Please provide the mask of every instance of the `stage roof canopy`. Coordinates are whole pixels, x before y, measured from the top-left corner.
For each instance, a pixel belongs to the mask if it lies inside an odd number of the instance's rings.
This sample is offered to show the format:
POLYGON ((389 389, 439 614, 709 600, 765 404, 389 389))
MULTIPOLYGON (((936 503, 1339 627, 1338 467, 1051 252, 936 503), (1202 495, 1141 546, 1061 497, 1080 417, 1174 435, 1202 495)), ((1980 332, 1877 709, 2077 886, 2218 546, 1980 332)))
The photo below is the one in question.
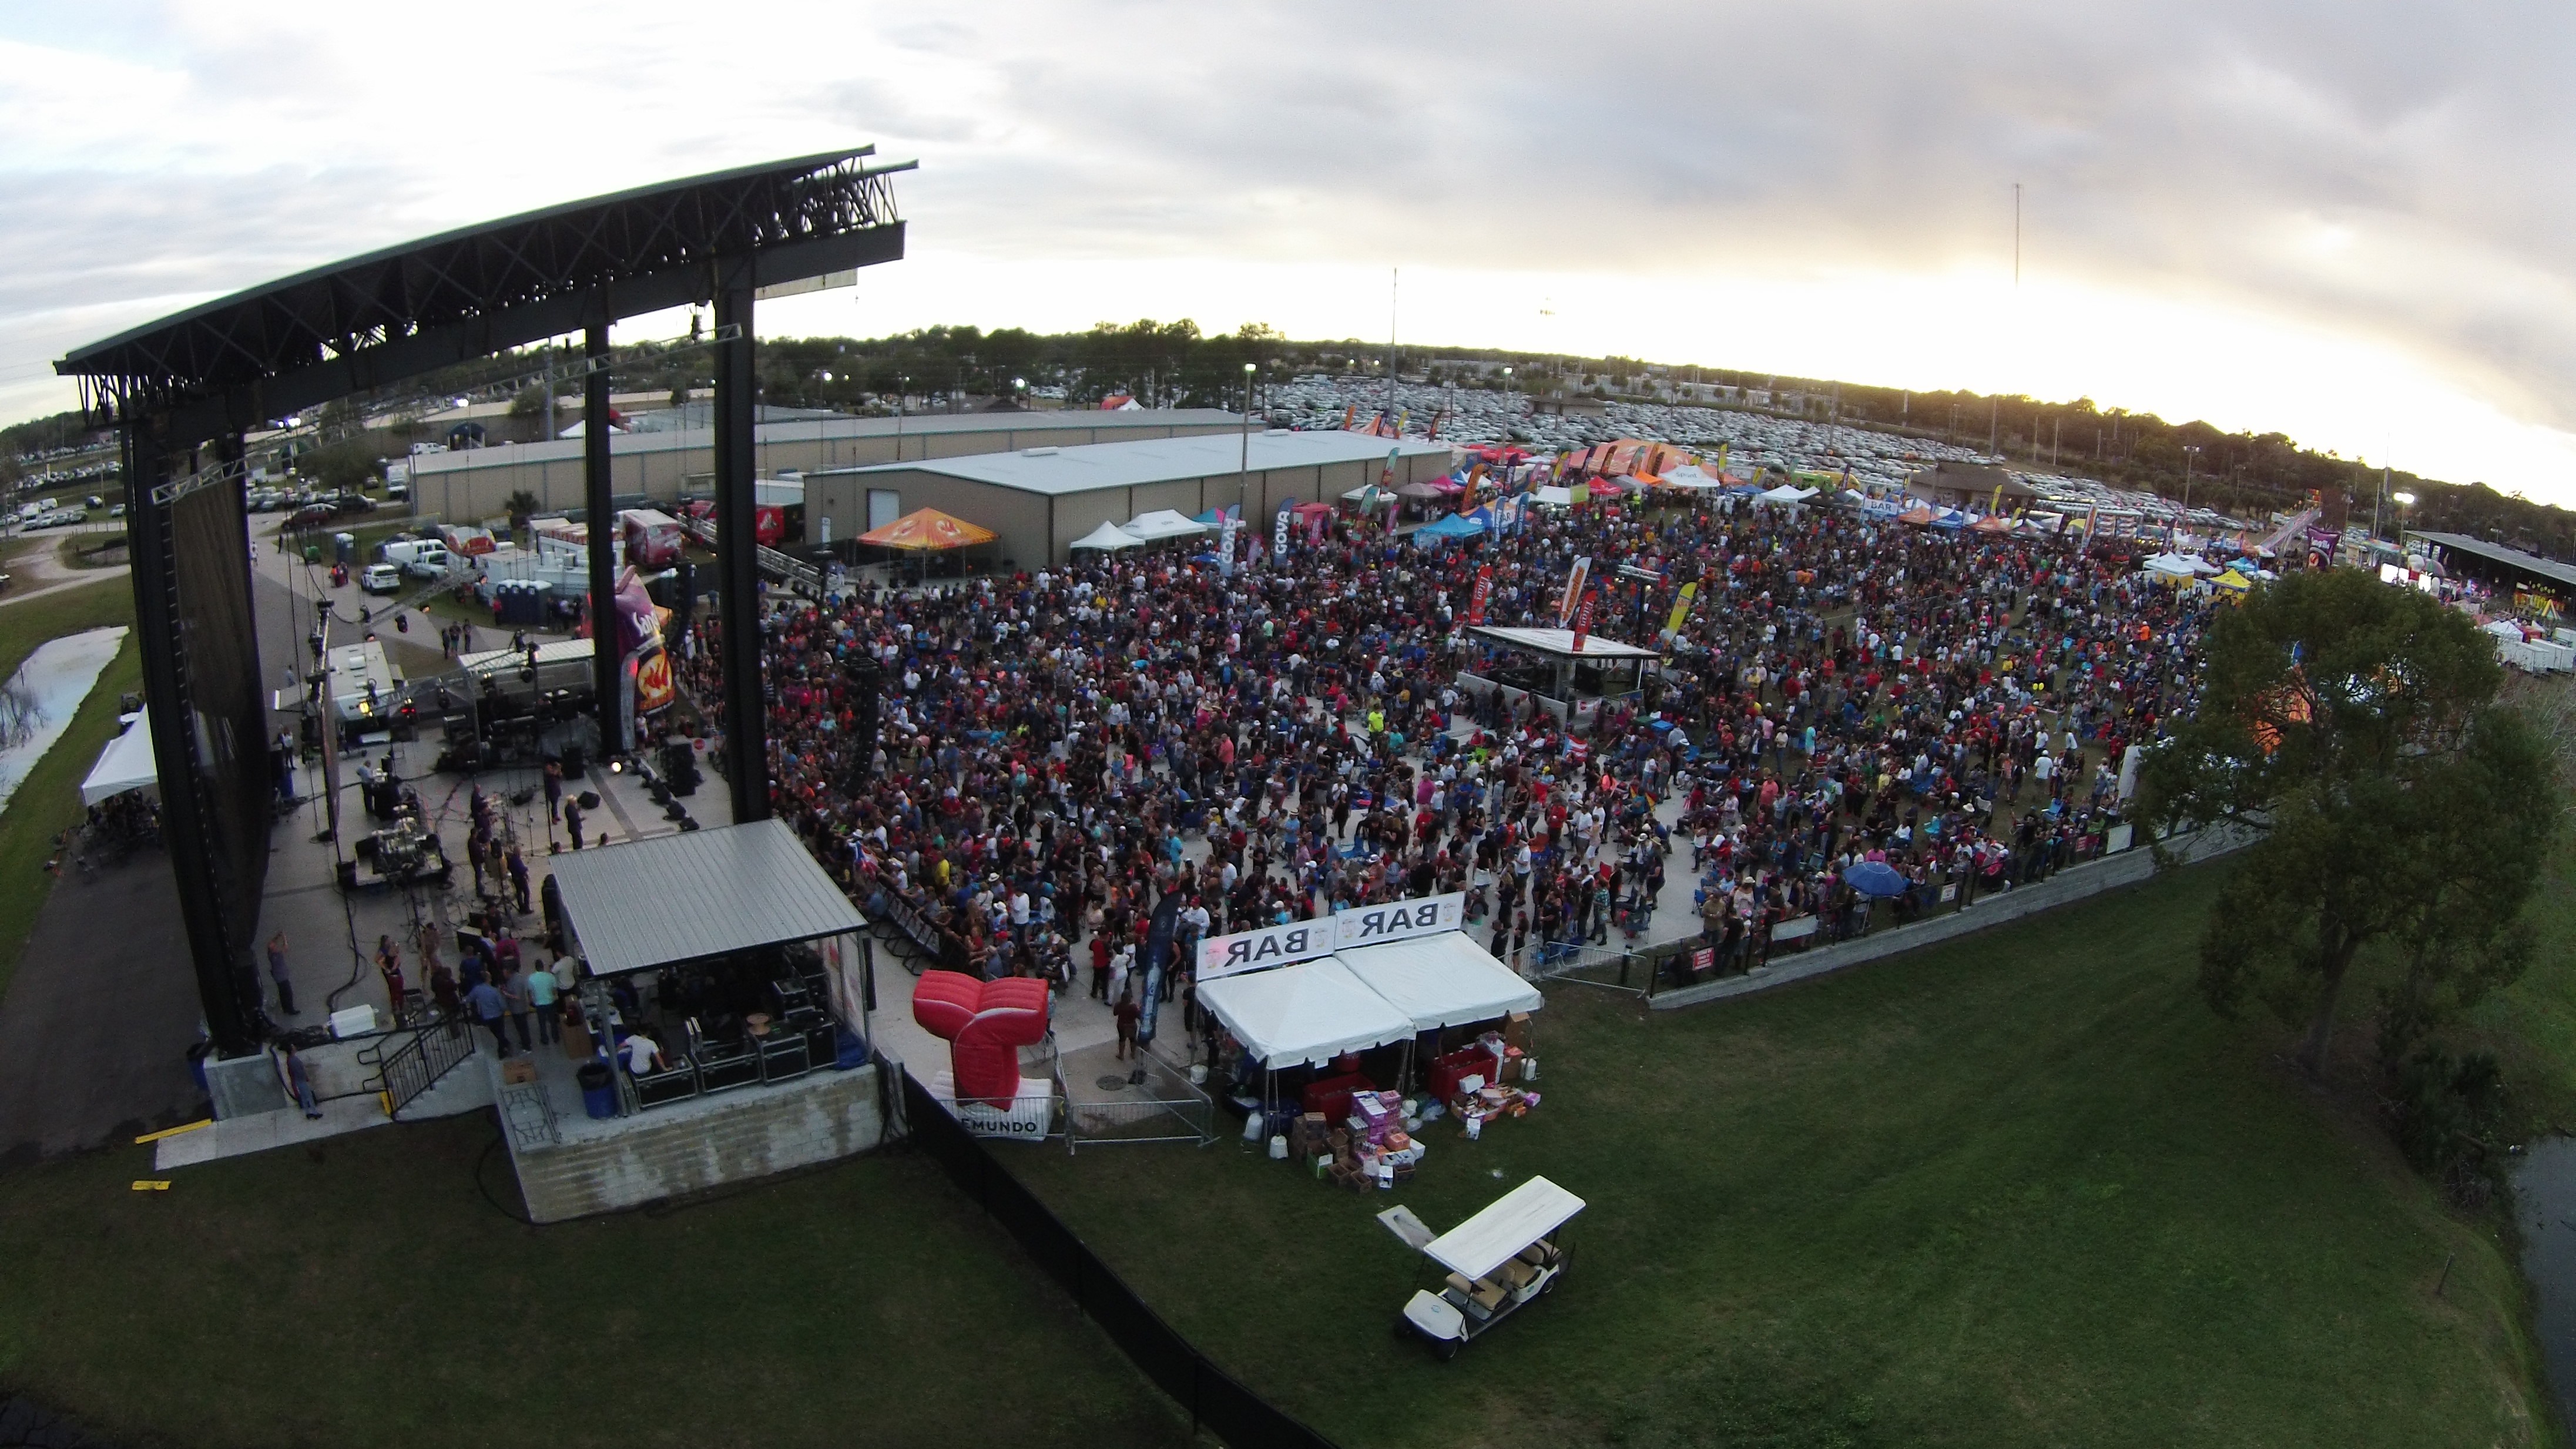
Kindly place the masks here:
POLYGON ((609 975, 699 960, 723 954, 865 930, 866 922, 784 822, 776 820, 662 836, 554 857, 551 874, 567 921, 592 975, 609 975))

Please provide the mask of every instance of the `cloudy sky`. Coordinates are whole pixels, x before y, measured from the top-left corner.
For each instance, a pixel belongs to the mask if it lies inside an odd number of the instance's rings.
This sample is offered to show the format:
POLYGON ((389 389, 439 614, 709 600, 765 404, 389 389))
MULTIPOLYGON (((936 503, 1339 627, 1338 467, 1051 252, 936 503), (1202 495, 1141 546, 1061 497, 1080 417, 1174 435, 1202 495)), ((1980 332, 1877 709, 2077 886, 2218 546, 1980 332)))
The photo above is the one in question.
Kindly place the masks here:
POLYGON ((2576 10, 2542 3, 1883 3, 1013 5, 440 3, 83 3, 0 3, 0 418, 52 410, 70 397, 45 364, 68 348, 209 296, 430 231, 657 179, 865 141, 922 167, 899 184, 912 255, 844 290, 770 306, 763 331, 872 334, 946 321, 1065 330, 1105 319, 1192 317, 1210 331, 1263 320, 1295 336, 1386 336, 1417 342, 1583 351, 1913 387, 2021 391, 2283 431, 2313 447, 2576 504, 2576 10), (2014 183, 2023 187, 2019 283, 2014 278, 2014 183))

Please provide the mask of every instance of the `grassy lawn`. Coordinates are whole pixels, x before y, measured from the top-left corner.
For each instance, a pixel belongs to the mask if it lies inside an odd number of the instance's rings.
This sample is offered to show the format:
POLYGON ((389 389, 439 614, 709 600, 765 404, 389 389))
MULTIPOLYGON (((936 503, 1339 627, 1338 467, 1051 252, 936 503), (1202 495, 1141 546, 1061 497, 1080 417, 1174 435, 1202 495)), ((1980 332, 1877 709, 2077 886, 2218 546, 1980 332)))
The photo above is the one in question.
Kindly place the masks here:
POLYGON ((1229 1141, 1200 1151, 1016 1152, 1007 1160, 1173 1324, 1256 1388, 1347 1445, 1363 1445, 2517 1445, 2551 1440, 2516 1269, 2489 1224, 2448 1214, 2373 1129, 2298 1083, 2278 1061, 2279 1031, 2217 1021, 2193 989, 2194 946, 2217 875, 2208 867, 1994 933, 1765 997, 1666 1014, 1578 987, 1557 989, 1535 1035, 1545 1106, 1471 1144, 1449 1123, 1425 1129, 1432 1153, 1406 1191, 1352 1196, 1229 1141), (1369 1215, 1400 1200, 1443 1229, 1535 1171, 1586 1197, 1565 1287, 1443 1366, 1387 1333, 1418 1265, 1369 1215))
POLYGON ((132 1193, 128 1180, 149 1172, 149 1148, 128 1148, 26 1168, 0 1180, 0 1382, 74 1410, 90 1429, 119 1442, 202 1446, 547 1444, 553 1446, 1187 1444, 1188 1424, 923 1157, 876 1155, 682 1210, 529 1228, 488 1204, 477 1179, 515 1209, 515 1192, 488 1113, 193 1167, 165 1194, 132 1193))
MULTIPOLYGON (((0 815, 0 996, 4 994, 35 919, 54 883, 46 868, 56 835, 84 817, 77 786, 113 733, 121 694, 141 690, 139 647, 131 633, 63 733, 29 773, 0 815)), ((132 623, 132 593, 121 577, 0 609, 0 679, 13 672, 46 640, 96 627, 132 623)))

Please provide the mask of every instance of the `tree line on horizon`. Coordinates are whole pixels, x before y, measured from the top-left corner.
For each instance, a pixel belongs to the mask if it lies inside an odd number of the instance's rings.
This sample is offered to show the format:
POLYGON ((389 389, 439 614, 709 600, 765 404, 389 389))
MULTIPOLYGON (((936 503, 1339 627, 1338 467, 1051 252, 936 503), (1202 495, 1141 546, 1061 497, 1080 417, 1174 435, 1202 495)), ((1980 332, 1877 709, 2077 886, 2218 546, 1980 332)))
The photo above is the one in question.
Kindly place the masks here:
MULTIPOLYGON (((1500 388, 1501 380, 1459 363, 1512 366, 1514 388, 1532 392, 1571 391, 1648 402, 1656 382, 1686 380, 1802 395, 1840 422, 2000 453, 2012 467, 2084 476, 2253 517, 2303 507, 2311 496, 2340 490, 2350 498, 2352 521, 2368 523, 2377 508, 2384 534, 2406 526, 2463 533, 2558 558, 2576 558, 2576 512, 2473 483, 2456 484, 2405 471, 2386 472, 2299 445, 2280 432, 2229 432, 2202 421, 2175 422, 2082 399, 2066 402, 1956 390, 1926 392, 1604 356, 1411 346, 1395 351, 1400 373, 1464 388, 1500 388), (2394 494, 2417 498, 2402 520, 2394 494)), ((1188 319, 1098 323, 1083 332, 1044 334, 1018 328, 932 327, 876 338, 766 338, 755 352, 761 401, 767 405, 892 412, 897 391, 935 406, 1012 397, 1018 385, 1061 390, 1070 406, 1125 393, 1147 406, 1244 407, 1249 362, 1256 408, 1267 385, 1314 371, 1384 376, 1389 347, 1356 339, 1295 341, 1260 323, 1209 335, 1188 319)), ((644 347, 619 366, 617 390, 685 393, 712 384, 712 355, 701 346, 644 347)), ((74 411, 0 428, 0 484, 43 469, 43 457, 70 441, 102 438, 74 411)), ((414 379, 399 390, 408 396, 470 392, 543 366, 549 349, 525 348, 414 379)), ((522 388, 522 411, 543 411, 541 386, 522 388)), ((395 442, 426 433, 405 427, 386 431, 395 442)), ((363 411, 362 398, 335 406, 363 411)))

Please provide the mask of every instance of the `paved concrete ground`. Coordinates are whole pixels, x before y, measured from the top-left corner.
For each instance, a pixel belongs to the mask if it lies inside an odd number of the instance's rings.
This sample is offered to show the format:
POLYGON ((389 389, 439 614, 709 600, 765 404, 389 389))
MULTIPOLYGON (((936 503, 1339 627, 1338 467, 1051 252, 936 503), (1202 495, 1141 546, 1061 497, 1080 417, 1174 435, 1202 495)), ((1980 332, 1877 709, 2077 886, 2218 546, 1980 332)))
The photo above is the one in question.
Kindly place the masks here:
POLYGON ((126 863, 59 881, 41 912, 0 1009, 0 1159, 87 1149, 204 1114, 205 1096, 192 1079, 185 1053, 199 1037, 200 1012, 166 855, 143 850, 126 863))

